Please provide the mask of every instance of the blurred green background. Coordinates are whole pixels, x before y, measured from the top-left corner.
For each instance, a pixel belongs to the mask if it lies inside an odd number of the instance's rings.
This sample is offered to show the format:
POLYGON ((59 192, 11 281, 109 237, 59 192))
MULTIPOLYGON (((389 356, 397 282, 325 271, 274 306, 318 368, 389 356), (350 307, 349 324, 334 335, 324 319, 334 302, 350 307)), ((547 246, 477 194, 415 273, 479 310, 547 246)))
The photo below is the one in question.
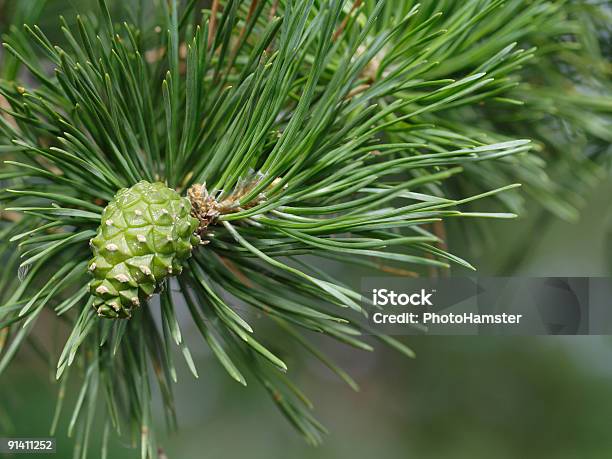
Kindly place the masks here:
MULTIPOLYGON (((280 414, 257 383, 245 388, 232 381, 206 348, 189 319, 181 323, 199 370, 200 380, 196 381, 178 359, 179 383, 176 387, 180 432, 166 434, 161 409, 157 405, 159 441, 169 459, 230 459, 247 457, 254 459, 315 458, 319 459, 474 458, 612 458, 612 337, 411 337, 406 341, 417 352, 416 360, 408 360, 389 349, 379 346, 375 353, 358 352, 320 336, 318 345, 353 375, 362 389, 355 393, 321 365, 309 358, 294 343, 276 342, 268 332, 265 319, 249 318, 259 336, 288 363, 291 376, 315 403, 315 413, 330 431, 322 447, 308 447, 280 414)), ((610 204, 611 180, 594 189, 579 223, 566 223, 543 216, 487 224, 494 243, 475 248, 461 233, 450 228, 450 251, 467 258, 485 274, 514 274, 560 276, 610 276, 612 269, 612 210, 610 204)), ((57 393, 47 359, 60 351, 64 337, 51 328, 55 321, 39 321, 37 351, 31 347, 22 351, 0 381, 0 436, 48 436, 57 393)), ((57 436, 59 458, 71 458, 74 440, 66 437, 68 414, 62 418, 57 436)), ((54 2, 50 11, 40 19, 44 28, 49 29, 62 9, 72 10, 79 2, 54 2)), ((113 440, 110 459, 139 458, 139 450, 113 440)), ((336 276, 358 285, 357 273, 336 272, 336 276)), ((95 441, 88 457, 99 458, 99 441, 95 441)), ((67 396, 74 403, 79 388, 72 385, 67 396)))

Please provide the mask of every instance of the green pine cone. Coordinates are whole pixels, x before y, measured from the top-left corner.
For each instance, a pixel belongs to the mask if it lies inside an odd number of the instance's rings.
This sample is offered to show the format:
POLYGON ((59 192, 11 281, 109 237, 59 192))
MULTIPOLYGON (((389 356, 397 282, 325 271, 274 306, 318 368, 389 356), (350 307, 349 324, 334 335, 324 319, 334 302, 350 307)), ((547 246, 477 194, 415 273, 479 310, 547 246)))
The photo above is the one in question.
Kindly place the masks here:
POLYGON ((200 240, 194 233, 198 225, 198 220, 190 215, 191 202, 160 182, 152 183, 142 181, 129 188, 121 189, 103 211, 101 223, 94 238, 90 242, 94 256, 89 265, 89 270, 95 279, 90 283, 90 290, 94 298, 94 306, 99 316, 109 318, 130 318, 132 309, 146 301, 160 286, 163 279, 182 272, 182 263, 191 256, 192 249, 200 240))

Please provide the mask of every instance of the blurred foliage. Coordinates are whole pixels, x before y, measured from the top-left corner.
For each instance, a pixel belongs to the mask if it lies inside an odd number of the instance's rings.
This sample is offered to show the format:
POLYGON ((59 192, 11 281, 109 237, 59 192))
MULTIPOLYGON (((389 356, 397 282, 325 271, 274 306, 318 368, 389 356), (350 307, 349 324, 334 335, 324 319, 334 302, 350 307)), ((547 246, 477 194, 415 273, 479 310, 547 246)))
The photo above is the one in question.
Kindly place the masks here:
MULTIPOLYGON (((196 383, 186 385, 176 402, 186 418, 180 433, 159 439, 169 458, 210 459, 249 457, 258 459, 322 459, 366 458, 395 459, 401 457, 471 459, 489 458, 512 459, 519 457, 530 459, 601 459, 608 457, 612 442, 608 433, 609 417, 612 410, 612 372, 608 363, 609 338, 565 338, 423 337, 413 339, 420 358, 407 365, 404 360, 389 352, 381 352, 377 358, 353 359, 335 346, 326 349, 356 373, 362 385, 361 393, 348 393, 341 384, 315 368, 307 367, 297 378, 315 397, 319 413, 329 424, 332 434, 322 446, 310 449, 300 442, 253 389, 240 390, 224 383, 224 375, 214 364, 197 361, 207 374, 208 388, 202 392, 196 383)), ((53 412, 53 392, 49 384, 41 384, 47 376, 42 368, 29 368, 22 364, 12 368, 7 382, 22 387, 19 395, 10 397, 0 393, 0 406, 11 411, 11 421, 20 435, 44 435, 48 428, 48 418, 53 412)), ((113 459, 132 458, 132 452, 113 442, 110 452, 113 459)), ((69 457, 72 448, 71 440, 59 435, 59 457, 69 457)), ((91 444, 92 457, 97 457, 97 444, 91 444)), ((181 379, 187 381, 190 375, 184 374, 181 379)))

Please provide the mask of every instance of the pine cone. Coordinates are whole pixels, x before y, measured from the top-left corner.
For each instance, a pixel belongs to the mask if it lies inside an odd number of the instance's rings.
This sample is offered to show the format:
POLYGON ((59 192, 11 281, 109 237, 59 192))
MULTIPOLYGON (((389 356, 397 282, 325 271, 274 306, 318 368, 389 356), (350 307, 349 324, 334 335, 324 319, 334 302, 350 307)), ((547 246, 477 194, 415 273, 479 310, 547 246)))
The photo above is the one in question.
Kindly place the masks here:
POLYGON ((191 202, 160 182, 154 183, 142 181, 129 188, 121 189, 103 211, 101 224, 90 244, 94 255, 88 267, 94 278, 89 288, 94 297, 94 307, 102 318, 131 318, 131 310, 147 300, 160 286, 163 279, 182 272, 182 263, 191 256, 192 249, 200 240, 194 234, 199 222, 190 215, 191 202))

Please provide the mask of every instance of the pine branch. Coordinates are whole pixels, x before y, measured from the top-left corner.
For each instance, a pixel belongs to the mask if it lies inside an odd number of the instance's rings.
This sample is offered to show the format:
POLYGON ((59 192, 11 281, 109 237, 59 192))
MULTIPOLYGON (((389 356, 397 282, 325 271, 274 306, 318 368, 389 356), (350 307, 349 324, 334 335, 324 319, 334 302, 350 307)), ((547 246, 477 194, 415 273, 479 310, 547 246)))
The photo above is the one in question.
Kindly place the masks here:
MULTIPOLYGON (((221 367, 239 384, 259 381, 286 417, 310 443, 317 444, 325 430, 311 415, 311 402, 288 378, 292 369, 269 348, 265 337, 238 312, 239 303, 265 314, 270 325, 297 342, 354 389, 357 383, 310 342, 310 332, 319 332, 360 350, 373 350, 364 330, 361 294, 303 259, 302 255, 404 275, 426 274, 428 269, 473 265, 445 251, 442 232, 430 233, 430 225, 463 217, 513 218, 521 203, 510 191, 523 181, 531 192, 561 210, 564 201, 552 199, 559 185, 546 178, 547 166, 532 152, 531 130, 509 129, 499 118, 537 115, 515 107, 515 94, 545 115, 543 91, 522 90, 523 66, 542 57, 531 47, 532 36, 558 36, 559 6, 536 1, 525 15, 514 15, 523 2, 468 1, 445 4, 445 16, 437 15, 432 1, 420 7, 397 1, 320 2, 227 0, 200 15, 194 3, 162 2, 161 32, 146 21, 115 22, 103 0, 95 17, 79 15, 72 24, 62 21, 62 45, 56 45, 35 25, 12 31, 5 39, 5 50, 28 72, 28 81, 1 79, 0 94, 8 103, 0 120, 0 154, 7 159, 1 175, 3 212, 19 212, 23 217, 0 227, 5 270, 0 278, 1 373, 27 338, 43 310, 50 310, 70 325, 70 335, 56 364, 60 393, 54 426, 67 401, 62 394, 69 378, 79 378, 81 389, 71 414, 69 430, 86 452, 94 416, 107 418, 104 441, 108 443, 111 429, 141 445, 141 457, 159 457, 151 412, 152 382, 159 387, 169 429, 177 425, 171 386, 176 381, 175 346, 195 378, 199 374, 178 322, 178 308, 185 308, 221 367), (121 251, 105 232, 120 228, 105 215, 114 204, 122 211, 122 196, 140 182, 163 182, 167 195, 188 196, 202 246, 189 247, 191 257, 153 282, 138 282, 129 321, 98 318, 100 296, 110 292, 89 286, 99 251, 121 251), (505 205, 501 212, 478 212, 478 202, 495 197, 505 205), (489 104, 508 108, 489 118, 489 104), (155 289, 140 301, 145 285, 155 289)), ((574 125, 604 139, 607 101, 572 95, 558 100, 564 120, 576 105, 594 116, 574 125)), ((378 340, 408 356, 415 355, 405 344, 370 331, 378 340)), ((169 201, 161 199, 144 207, 166 203, 159 215, 171 213, 169 201)), ((114 281, 131 280, 123 271, 114 281)), ((144 264, 144 277, 154 270, 144 264)))

